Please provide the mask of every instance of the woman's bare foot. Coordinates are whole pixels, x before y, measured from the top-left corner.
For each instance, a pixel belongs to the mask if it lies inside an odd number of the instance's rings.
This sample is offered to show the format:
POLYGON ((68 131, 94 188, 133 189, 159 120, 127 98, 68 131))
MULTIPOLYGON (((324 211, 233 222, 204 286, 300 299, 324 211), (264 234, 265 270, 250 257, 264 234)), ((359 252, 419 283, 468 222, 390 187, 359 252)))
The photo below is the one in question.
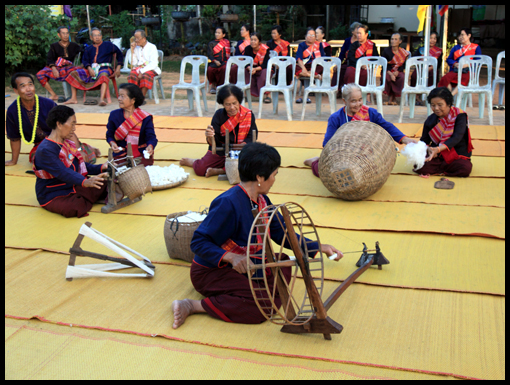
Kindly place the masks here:
POLYGON ((212 176, 220 175, 225 173, 225 170, 221 168, 208 168, 206 171, 205 177, 208 178, 212 176))
POLYGON ((62 104, 76 104, 78 103, 77 99, 72 99, 72 98, 67 101, 62 104))
POLYGON ((175 330, 176 329, 183 324, 188 316, 192 314, 199 313, 205 313, 205 309, 201 306, 201 301, 195 300, 183 299, 185 300, 177 300, 173 301, 172 305, 172 309, 174 316, 174 322, 172 326, 175 330))
POLYGON ((196 159, 186 158, 182 158, 179 162, 180 165, 183 166, 187 166, 192 167, 194 162, 196 161, 196 159))
POLYGON ((308 159, 304 161, 304 164, 311 167, 313 163, 319 159, 319 157, 315 157, 308 159))
POLYGON ((53 100, 58 100, 59 98, 60 97, 56 94, 50 94, 50 99, 53 100))

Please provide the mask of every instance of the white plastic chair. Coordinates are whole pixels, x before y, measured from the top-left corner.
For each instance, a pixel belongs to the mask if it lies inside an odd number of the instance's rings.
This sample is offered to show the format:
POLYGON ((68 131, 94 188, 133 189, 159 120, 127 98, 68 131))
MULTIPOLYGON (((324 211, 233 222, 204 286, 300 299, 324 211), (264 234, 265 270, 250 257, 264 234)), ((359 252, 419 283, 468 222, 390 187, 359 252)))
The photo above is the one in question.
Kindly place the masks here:
POLYGON ((200 83, 200 66, 204 63, 204 77, 207 78, 206 74, 207 74, 208 59, 206 56, 198 55, 191 55, 183 58, 180 70, 180 79, 178 84, 172 86, 171 115, 174 115, 174 105, 175 91, 178 89, 185 89, 187 93, 190 111, 193 109, 193 97, 194 95, 197 107, 197 112, 199 117, 203 117, 202 109, 200 105, 200 90, 202 93, 202 97, 204 105, 205 111, 208 111, 206 95, 206 82, 200 83), (190 84, 184 81, 186 65, 189 63, 192 67, 192 79, 190 84))
POLYGON ((485 55, 469 55, 461 57, 459 61, 458 84, 458 92, 456 106, 464 110, 465 110, 467 102, 467 97, 471 94, 479 94, 479 118, 483 119, 485 104, 485 97, 487 94, 487 104, 489 112, 489 124, 493 126, 492 81, 492 58, 485 55), (465 65, 469 65, 469 82, 467 86, 461 85, 462 69, 465 65), (487 85, 481 86, 479 82, 481 70, 485 64, 487 67, 487 85))
POLYGON ((358 60, 356 65, 355 84, 360 86, 362 91, 363 103, 366 104, 366 94, 368 93, 375 94, 377 101, 377 110, 383 117, 382 96, 385 87, 387 66, 387 60, 383 57, 363 57, 358 60), (359 85, 360 72, 362 66, 367 66, 367 82, 366 86, 359 85), (376 86, 376 78, 379 66, 382 66, 381 77, 381 86, 376 86))
POLYGON ((129 68, 131 64, 131 49, 128 49, 124 54, 124 63, 123 67, 120 71, 121 73, 130 75, 131 69, 129 68))
MULTIPOLYGON (((292 57, 285 57, 274 57, 269 60, 268 63, 266 75, 266 85, 260 89, 260 95, 264 95, 265 92, 272 92, 273 113, 277 114, 278 110, 278 93, 282 92, 284 96, 287 110, 288 121, 292 121, 293 106, 294 92, 293 94, 295 78, 294 77, 296 66, 296 60, 292 57), (271 85, 271 74, 273 66, 278 67, 278 80, 276 85, 271 85), (291 84, 287 86, 287 67, 291 65, 292 67, 293 79, 291 84)), ((260 100, 259 105, 259 111, 258 118, 261 120, 263 103, 260 100)))
MULTIPOLYGON (((335 65, 339 70, 341 66, 340 58, 334 57, 319 57, 313 61, 310 74, 310 86, 306 88, 305 87, 303 100, 306 101, 309 93, 313 91, 316 95, 316 113, 319 117, 321 113, 322 93, 326 93, 329 97, 330 109, 332 115, 336 110, 336 98, 338 90, 338 86, 331 86, 331 70, 335 65), (318 85, 314 83, 314 79, 316 68, 319 65, 323 67, 322 80, 322 84, 317 80, 318 85)), ((305 116, 306 103, 304 101, 303 103, 301 120, 303 121, 305 116)), ((337 80, 336 84, 340 83, 339 82, 340 71, 337 69, 336 74, 337 80)))
POLYGON ((498 105, 502 105, 503 104, 503 100, 505 89, 505 78, 503 78, 499 76, 501 65, 502 59, 505 59, 505 51, 502 51, 497 55, 496 70, 493 83, 492 86, 492 93, 494 96, 496 85, 499 84, 499 100, 498 105))
MULTIPOLYGON (((224 84, 216 87, 218 93, 220 88, 226 85, 230 84, 230 73, 232 65, 237 65, 237 78, 236 87, 240 88, 246 96, 243 101, 243 104, 245 104, 245 100, 248 100, 249 109, 252 110, 252 101, 250 89, 251 87, 251 74, 253 67, 253 58, 249 56, 231 56, 228 60, 226 65, 225 80, 224 84), (246 84, 245 74, 245 70, 247 66, 249 66, 250 76, 250 80, 248 84, 246 84)), ((219 107, 216 101, 216 110, 219 107)))
MULTIPOLYGON (((153 88, 154 90, 154 96, 155 104, 159 104, 158 92, 157 87, 159 83, 160 90, 162 95, 162 99, 166 99, 164 92, 163 86, 162 77, 161 75, 158 75, 153 78, 154 84, 153 88)), ((162 71, 163 63, 164 53, 162 50, 158 50, 158 61, 159 67, 162 71)), ((153 94, 152 89, 148 91, 149 99, 153 99, 153 94)))
MULTIPOLYGON (((413 119, 416 99, 416 94, 422 94, 427 95, 437 86, 435 86, 437 78, 437 61, 436 57, 426 56, 409 57, 406 62, 405 73, 405 83, 402 92, 400 104, 399 123, 402 123, 404 108, 404 103, 406 99, 406 96, 409 96, 410 118, 413 119), (410 72, 414 65, 417 76, 416 86, 412 87, 409 84, 410 72), (434 81, 432 86, 428 86, 429 65, 433 67, 433 77, 434 81)), ((431 108, 429 103, 425 100, 427 107, 427 116, 431 115, 431 108)))

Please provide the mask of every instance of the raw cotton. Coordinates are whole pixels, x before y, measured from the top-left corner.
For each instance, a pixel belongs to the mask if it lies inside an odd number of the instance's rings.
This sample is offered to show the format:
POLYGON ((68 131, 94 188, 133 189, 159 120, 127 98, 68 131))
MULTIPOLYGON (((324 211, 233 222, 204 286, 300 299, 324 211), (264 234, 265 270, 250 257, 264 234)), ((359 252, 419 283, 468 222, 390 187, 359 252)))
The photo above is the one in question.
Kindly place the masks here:
POLYGON ((198 213, 199 212, 188 211, 188 213, 179 217, 175 217, 179 223, 188 223, 201 222, 205 219, 207 215, 198 213))
POLYGON ((163 186, 168 184, 180 182, 187 179, 190 173, 186 173, 184 169, 174 164, 170 164, 172 165, 164 167, 156 166, 148 166, 145 168, 148 173, 153 187, 163 186))
POLYGON ((237 151, 233 150, 229 152, 229 157, 232 159, 238 159, 239 157, 239 155, 241 151, 237 151))
POLYGON ((427 153, 427 146, 424 142, 420 141, 417 143, 412 142, 406 145, 405 147, 401 152, 407 159, 407 164, 415 165, 415 169, 421 169, 424 165, 427 153))

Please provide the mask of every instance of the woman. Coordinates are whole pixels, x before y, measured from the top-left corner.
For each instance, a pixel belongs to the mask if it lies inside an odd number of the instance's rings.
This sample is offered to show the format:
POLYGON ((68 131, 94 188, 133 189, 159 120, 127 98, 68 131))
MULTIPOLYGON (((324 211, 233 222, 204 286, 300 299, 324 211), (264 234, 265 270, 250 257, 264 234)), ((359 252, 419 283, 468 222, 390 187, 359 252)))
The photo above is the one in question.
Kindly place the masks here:
MULTIPOLYGON (((276 52, 278 56, 289 56, 289 49, 290 43, 282 39, 283 28, 279 25, 275 25, 272 27, 271 34, 272 40, 267 41, 266 43, 270 50, 276 52)), ((293 74, 292 70, 292 66, 287 66, 287 85, 291 85, 292 81, 293 74)), ((269 93, 266 93, 266 97, 264 99, 264 103, 271 103, 271 98, 269 97, 269 93)), ((275 73, 278 74, 278 70, 275 71, 274 66, 272 69, 272 77, 275 73)))
MULTIPOLYGON (((430 41, 429 52, 428 56, 435 57, 438 63, 438 69, 440 64, 442 62, 442 57, 443 53, 442 49, 436 46, 438 39, 438 34, 436 31, 432 31, 430 35, 430 41)), ((436 83, 436 79, 434 78, 433 67, 429 65, 428 84, 429 88, 436 83)), ((410 82, 411 87, 415 87, 417 82, 417 71, 413 71, 411 75, 410 82)), ((419 56, 426 56, 424 47, 422 46, 415 51, 412 56, 414 57, 419 56)), ((416 105, 420 106, 423 105, 421 99, 421 95, 417 95, 416 101, 416 105)))
MULTIPOLYGON (((355 79, 357 61, 362 57, 380 56, 376 44, 368 39, 368 35, 369 29, 367 25, 361 25, 357 30, 357 35, 358 41, 352 43, 349 49, 347 60, 348 66, 344 78, 345 84, 354 83, 355 79)), ((367 80, 367 73, 366 68, 364 65, 360 72, 359 84, 365 87, 367 80)))
MULTIPOLYGON (((194 233, 190 248, 195 254, 190 273, 192 284, 198 292, 207 298, 200 300, 175 300, 172 305, 174 316, 173 329, 180 327, 189 315, 197 313, 206 313, 215 318, 228 322, 254 324, 263 323, 267 319, 260 311, 253 298, 247 275, 250 271, 250 267, 262 263, 261 258, 251 258, 248 266, 246 255, 249 234, 255 215, 267 206, 272 204, 267 195, 273 184, 281 161, 280 155, 275 148, 261 143, 250 143, 245 146, 239 155, 239 172, 241 183, 217 197, 211 204, 208 216, 194 233)), ((284 239, 284 232, 279 223, 284 221, 280 216, 279 221, 275 218, 271 223, 270 231, 271 239, 280 245, 284 239)), ((343 254, 333 246, 322 244, 321 249, 328 256, 337 253, 336 262, 342 258, 343 254)), ((291 268, 282 268, 285 279, 290 280, 291 268)), ((273 291, 274 279, 269 271, 268 283, 269 289, 273 291)), ((253 235, 251 242, 261 242, 261 235, 253 235)), ((310 249, 318 249, 319 245, 315 244, 310 249)), ((280 306, 281 301, 278 297, 276 305, 280 306)), ((314 253, 309 253, 309 257, 315 257, 314 253)), ((283 246, 290 248, 287 241, 283 246)))
MULTIPOLYGON (((407 144, 414 141, 406 136, 396 127, 391 123, 385 120, 377 110, 363 105, 361 88, 357 85, 352 83, 343 87, 342 94, 345 106, 330 116, 323 144, 323 148, 342 125, 351 121, 367 121, 372 122, 380 126, 388 132, 397 143, 407 144)), ((318 167, 319 157, 316 157, 305 160, 304 164, 311 167, 315 176, 319 177, 318 167)))
MULTIPOLYGON (((326 56, 324 51, 319 41, 316 40, 316 34, 315 29, 309 28, 306 35, 305 41, 299 44, 296 56, 297 65, 295 74, 296 78, 309 78, 313 60, 316 58, 326 56)), ((316 70, 315 74, 320 80, 323 68, 319 66, 316 70)), ((301 103, 303 102, 302 98, 298 98, 295 103, 301 103)), ((312 100, 307 99, 306 103, 310 104, 312 100)))
MULTIPOLYGON (((461 57, 471 55, 481 55, 482 53, 480 46, 470 42, 471 36, 471 29, 465 28, 460 31, 458 38, 459 44, 453 47, 450 52, 449 56, 446 61, 450 67, 450 72, 443 76, 438 85, 438 87, 455 87, 453 93, 454 97, 458 91, 457 87, 458 81, 459 61, 461 57)), ((467 86, 469 82, 469 68, 465 68, 461 69, 462 73, 461 81, 462 85, 467 86)))
POLYGON ((212 154, 212 145, 214 140, 218 147, 224 146, 225 142, 225 134, 228 129, 230 143, 242 144, 253 142, 253 130, 258 131, 255 121, 255 115, 248 109, 242 106, 243 96, 243 91, 231 83, 219 89, 217 96, 217 102, 225 107, 216 111, 212 119, 211 124, 207 128, 205 134, 207 142, 209 146, 206 155, 200 159, 181 158, 180 166, 187 166, 192 167, 198 176, 202 176, 209 177, 225 173, 225 152, 217 150, 216 154, 212 154))
MULTIPOLYGON (((357 30, 362 24, 358 22, 355 22, 350 25, 350 29, 352 34, 353 35, 345 40, 340 50, 339 57, 342 63, 338 87, 337 99, 341 99, 341 89, 345 84, 344 79, 346 70, 348 66, 347 57, 351 44, 357 41, 357 30)), ((335 76, 333 79, 334 83, 336 80, 335 76)))
POLYGON ((325 56, 330 57, 332 56, 332 48, 330 44, 324 41, 325 37, 325 28, 321 26, 318 26, 316 30, 316 39, 320 44, 323 49, 325 56))
MULTIPOLYGON (((269 47, 261 42, 261 35, 257 32, 251 33, 251 44, 245 50, 244 56, 251 56, 254 60, 251 75, 251 86, 250 91, 252 96, 259 97, 261 88, 265 86, 266 80, 267 65, 269 60, 269 47)), ((245 79, 247 85, 250 81, 250 76, 249 67, 246 67, 245 79)), ((268 97, 269 93, 266 93, 266 98, 268 97)), ((265 99, 264 103, 268 103, 265 99)))
POLYGON ((210 42, 208 46, 208 57, 211 62, 208 67, 207 72, 207 77, 211 85, 210 94, 216 94, 216 87, 224 84, 225 79, 226 65, 231 53, 230 42, 227 37, 227 33, 224 27, 218 27, 215 32, 215 40, 210 42))
MULTIPOLYGON (((245 51, 247 47, 251 45, 251 37, 252 29, 249 24, 243 24, 241 28, 240 33, 242 39, 237 42, 235 49, 235 56, 241 56, 245 55, 245 51)), ((237 65, 232 65, 230 73, 230 84, 237 84, 237 65)))
POLYGON ((386 75, 386 83, 384 93, 390 97, 387 105, 397 105, 396 98, 401 96, 401 94, 405 81, 405 76, 404 71, 405 67, 405 63, 410 54, 408 51, 400 47, 402 40, 400 33, 395 33, 391 36, 390 43, 390 47, 385 48, 381 56, 386 58, 388 62, 388 69, 386 75))
POLYGON ((108 173, 100 173, 107 169, 107 163, 100 165, 93 165, 85 162, 73 142, 69 139, 75 130, 76 118, 74 110, 69 107, 61 105, 53 108, 48 114, 47 123, 52 130, 48 137, 44 139, 38 147, 34 157, 34 164, 33 169, 37 178, 36 183, 36 193, 39 204, 48 211, 60 214, 66 217, 80 217, 87 216, 95 201, 106 198, 106 184, 103 180, 107 178, 108 173), (88 174, 100 174, 87 179, 88 174))
POLYGON ((152 165, 154 162, 154 150, 158 141, 155 134, 152 115, 138 108, 143 104, 144 97, 139 87, 133 84, 126 83, 119 86, 119 105, 120 109, 115 110, 111 112, 108 120, 106 136, 107 143, 110 145, 114 153, 114 158, 119 160, 118 164, 127 163, 122 158, 127 157, 127 143, 131 143, 134 157, 139 159, 144 166, 152 165), (147 160, 146 155, 147 153, 149 157, 147 160))
POLYGON ((471 141, 468 118, 466 113, 458 108, 453 106, 453 94, 445 87, 438 87, 429 93, 427 100, 431 107, 433 112, 424 123, 421 141, 425 142, 428 146, 427 151, 428 156, 425 160, 425 165, 420 169, 414 171, 421 175, 442 175, 462 177, 468 177, 472 169, 471 157, 473 148, 471 141))

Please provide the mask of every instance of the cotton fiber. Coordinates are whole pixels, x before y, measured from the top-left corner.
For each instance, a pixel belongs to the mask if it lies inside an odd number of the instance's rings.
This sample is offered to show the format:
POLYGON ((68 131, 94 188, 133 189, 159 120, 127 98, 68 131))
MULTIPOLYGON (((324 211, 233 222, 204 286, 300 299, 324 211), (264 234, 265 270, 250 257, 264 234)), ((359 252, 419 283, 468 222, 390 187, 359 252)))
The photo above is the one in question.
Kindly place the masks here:
POLYGON ((405 147, 401 152, 407 159, 407 164, 415 165, 415 169, 421 169, 424 165, 427 154, 427 146, 424 142, 420 141, 417 143, 412 142, 406 145, 405 147))

